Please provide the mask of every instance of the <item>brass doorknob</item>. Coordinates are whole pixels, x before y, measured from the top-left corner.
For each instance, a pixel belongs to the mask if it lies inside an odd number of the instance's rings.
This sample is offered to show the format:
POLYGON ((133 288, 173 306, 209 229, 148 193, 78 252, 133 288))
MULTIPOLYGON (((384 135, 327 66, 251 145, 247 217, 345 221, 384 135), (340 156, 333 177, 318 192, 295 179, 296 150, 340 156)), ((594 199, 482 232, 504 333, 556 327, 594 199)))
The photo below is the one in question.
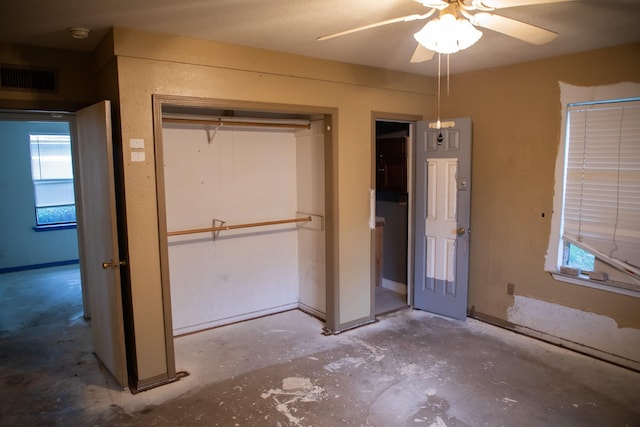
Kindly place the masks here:
POLYGON ((112 260, 109 262, 103 262, 102 264, 102 268, 106 270, 107 269, 111 268, 112 269, 118 268, 121 266, 122 266, 126 265, 126 261, 122 260, 122 261, 115 262, 112 260))
POLYGON ((464 235, 465 233, 465 228, 463 227, 461 227, 457 229, 456 232, 457 235, 464 235))

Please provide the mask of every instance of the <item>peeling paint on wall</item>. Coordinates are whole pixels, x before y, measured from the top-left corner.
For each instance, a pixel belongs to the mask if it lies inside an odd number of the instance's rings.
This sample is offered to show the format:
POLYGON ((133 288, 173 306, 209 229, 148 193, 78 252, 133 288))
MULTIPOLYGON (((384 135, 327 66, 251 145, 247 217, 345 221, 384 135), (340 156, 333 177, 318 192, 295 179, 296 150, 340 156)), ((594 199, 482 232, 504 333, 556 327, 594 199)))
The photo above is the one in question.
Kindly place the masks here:
POLYGON ((632 367, 636 369, 640 368, 640 330, 631 328, 619 328, 616 322, 608 317, 560 305, 522 296, 515 296, 514 304, 508 311, 508 321, 516 325, 516 329, 526 329, 525 333, 539 337, 601 358, 632 367))

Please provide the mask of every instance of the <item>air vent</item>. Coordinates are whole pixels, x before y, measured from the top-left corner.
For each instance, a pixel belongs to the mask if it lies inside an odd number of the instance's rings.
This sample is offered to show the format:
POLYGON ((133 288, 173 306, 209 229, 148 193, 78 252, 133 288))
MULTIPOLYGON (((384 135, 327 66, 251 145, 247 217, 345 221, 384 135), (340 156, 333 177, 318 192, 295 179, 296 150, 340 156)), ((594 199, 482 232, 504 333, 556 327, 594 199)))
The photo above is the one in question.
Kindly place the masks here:
POLYGON ((58 88, 57 79, 57 70, 40 68, 28 68, 6 65, 0 65, 1 81, 0 88, 14 90, 26 90, 46 92, 56 92, 58 88))

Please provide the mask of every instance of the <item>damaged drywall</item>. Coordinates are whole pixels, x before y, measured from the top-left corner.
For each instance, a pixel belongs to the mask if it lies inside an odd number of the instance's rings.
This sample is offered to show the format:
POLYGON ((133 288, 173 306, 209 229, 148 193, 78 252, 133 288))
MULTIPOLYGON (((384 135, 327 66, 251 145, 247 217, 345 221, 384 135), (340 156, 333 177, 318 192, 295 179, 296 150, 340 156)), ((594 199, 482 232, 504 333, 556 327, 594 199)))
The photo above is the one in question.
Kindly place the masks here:
POLYGON ((523 296, 515 296, 514 304, 508 311, 508 321, 516 326, 517 330, 567 347, 636 369, 640 368, 640 330, 632 328, 620 328, 614 320, 609 317, 523 296))

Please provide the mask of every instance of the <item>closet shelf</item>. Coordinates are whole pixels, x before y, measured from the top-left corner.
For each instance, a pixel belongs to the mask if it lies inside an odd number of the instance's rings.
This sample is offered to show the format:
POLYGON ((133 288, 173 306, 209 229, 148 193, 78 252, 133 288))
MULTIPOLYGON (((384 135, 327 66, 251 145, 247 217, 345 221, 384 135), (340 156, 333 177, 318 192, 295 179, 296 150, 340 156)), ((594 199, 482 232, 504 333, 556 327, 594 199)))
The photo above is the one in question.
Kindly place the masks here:
POLYGON ((283 128, 306 129, 310 129, 310 124, 306 124, 285 122, 254 121, 231 119, 225 119, 221 118, 215 119, 198 119, 176 118, 165 117, 161 120, 165 123, 179 123, 186 124, 207 125, 226 126, 249 127, 270 127, 283 128))

